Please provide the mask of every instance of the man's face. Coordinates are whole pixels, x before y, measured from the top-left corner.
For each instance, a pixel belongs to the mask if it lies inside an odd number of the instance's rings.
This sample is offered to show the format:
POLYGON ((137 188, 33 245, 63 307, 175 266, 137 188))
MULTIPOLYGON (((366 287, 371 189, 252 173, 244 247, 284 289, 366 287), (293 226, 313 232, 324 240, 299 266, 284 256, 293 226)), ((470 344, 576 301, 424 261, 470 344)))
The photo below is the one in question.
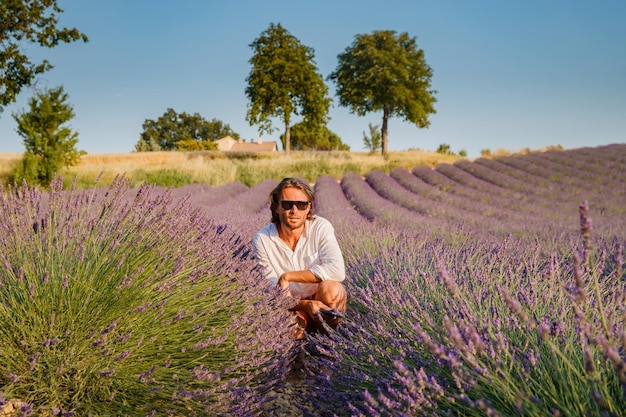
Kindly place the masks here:
POLYGON ((283 201, 284 202, 308 202, 307 196, 301 189, 289 187, 283 189, 281 192, 281 197, 278 204, 278 214, 282 225, 293 230, 303 227, 310 209, 310 204, 306 204, 305 208, 301 210, 297 204, 284 203, 289 206, 287 209, 283 208, 283 201))

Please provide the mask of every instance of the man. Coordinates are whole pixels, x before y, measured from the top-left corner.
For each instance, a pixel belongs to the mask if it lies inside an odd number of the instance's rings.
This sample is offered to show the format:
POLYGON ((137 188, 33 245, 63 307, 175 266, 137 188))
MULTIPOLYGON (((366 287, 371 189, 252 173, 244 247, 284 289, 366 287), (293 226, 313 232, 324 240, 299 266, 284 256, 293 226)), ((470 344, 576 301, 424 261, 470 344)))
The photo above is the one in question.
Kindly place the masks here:
POLYGON ((295 314, 300 329, 309 332, 325 331, 321 321, 325 321, 334 330, 341 320, 346 309, 347 291, 341 282, 345 279, 345 267, 343 257, 335 236, 334 229, 328 220, 313 214, 314 195, 308 184, 298 178, 284 178, 270 194, 271 222, 256 234, 253 240, 254 252, 263 276, 273 286, 277 285, 288 292, 297 302, 290 310, 295 314))

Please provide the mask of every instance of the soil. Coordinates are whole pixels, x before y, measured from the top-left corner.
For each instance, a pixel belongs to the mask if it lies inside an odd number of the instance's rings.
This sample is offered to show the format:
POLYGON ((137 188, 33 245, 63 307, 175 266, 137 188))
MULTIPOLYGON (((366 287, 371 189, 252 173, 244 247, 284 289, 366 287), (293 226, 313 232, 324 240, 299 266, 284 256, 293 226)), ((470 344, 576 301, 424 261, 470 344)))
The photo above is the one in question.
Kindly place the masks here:
POLYGON ((266 417, 294 417, 305 416, 303 408, 307 410, 311 415, 314 414, 314 409, 313 404, 308 401, 307 386, 307 381, 304 372, 296 366, 294 370, 289 374, 282 386, 269 394, 277 397, 269 404, 264 409, 266 417))

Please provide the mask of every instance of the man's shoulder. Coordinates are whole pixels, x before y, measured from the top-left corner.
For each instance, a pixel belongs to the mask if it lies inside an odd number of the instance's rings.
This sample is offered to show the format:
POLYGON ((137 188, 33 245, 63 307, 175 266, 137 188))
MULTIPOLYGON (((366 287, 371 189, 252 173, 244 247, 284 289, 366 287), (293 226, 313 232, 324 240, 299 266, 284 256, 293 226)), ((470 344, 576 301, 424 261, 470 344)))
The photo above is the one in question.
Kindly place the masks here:
POLYGON ((316 214, 311 221, 311 222, 315 223, 315 222, 327 224, 330 224, 330 221, 323 217, 316 214))
POLYGON ((255 234, 254 239, 256 239, 262 236, 271 236, 276 233, 276 228, 274 224, 273 223, 269 223, 266 225, 255 234))
POLYGON ((316 215, 315 215, 314 219, 310 220, 309 219, 309 224, 312 230, 321 229, 325 229, 329 228, 333 229, 333 227, 330 221, 323 217, 316 215))

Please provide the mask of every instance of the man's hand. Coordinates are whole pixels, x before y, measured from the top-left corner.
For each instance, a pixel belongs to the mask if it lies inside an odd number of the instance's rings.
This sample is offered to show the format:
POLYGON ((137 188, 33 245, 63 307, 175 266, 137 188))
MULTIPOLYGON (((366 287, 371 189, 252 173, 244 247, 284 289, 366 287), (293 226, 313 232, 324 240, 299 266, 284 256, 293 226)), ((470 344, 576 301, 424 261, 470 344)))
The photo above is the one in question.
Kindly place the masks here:
POLYGON ((309 316, 315 319, 319 320, 322 316, 320 310, 329 309, 331 308, 319 300, 305 300, 307 301, 305 310, 309 316))
POLYGON ((279 278, 277 284, 281 289, 289 291, 289 282, 286 276, 286 273, 283 273, 279 278))

